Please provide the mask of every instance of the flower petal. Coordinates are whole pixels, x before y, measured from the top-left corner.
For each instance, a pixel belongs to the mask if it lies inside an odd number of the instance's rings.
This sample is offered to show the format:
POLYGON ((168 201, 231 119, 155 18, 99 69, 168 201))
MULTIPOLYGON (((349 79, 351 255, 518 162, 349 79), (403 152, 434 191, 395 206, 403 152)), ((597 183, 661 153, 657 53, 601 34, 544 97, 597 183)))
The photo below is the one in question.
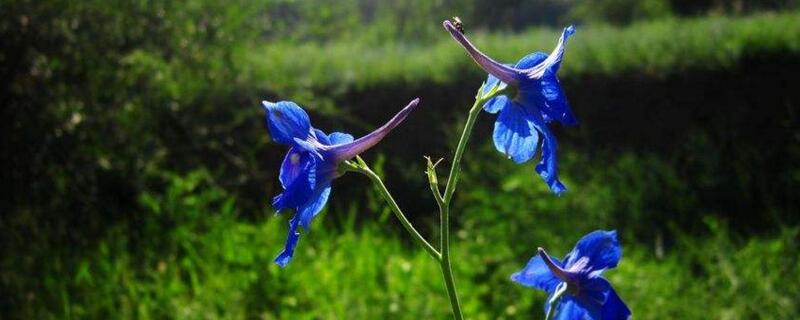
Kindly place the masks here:
POLYGON ((522 58, 516 63, 515 67, 519 69, 528 69, 533 67, 539 64, 549 56, 543 52, 534 52, 527 55, 522 58))
MULTIPOLYGON (((555 119, 565 125, 576 125, 577 121, 571 110, 558 80, 556 76, 555 72, 546 72, 541 78, 537 79, 520 80, 519 99, 524 104, 534 104, 541 110, 543 118, 547 123, 555 119)), ((521 69, 526 68, 531 68, 539 64, 547 58, 547 54, 540 52, 534 52, 524 57, 517 63, 516 67, 521 69)))
POLYGON ((532 116, 524 107, 515 102, 512 102, 502 109, 495 123, 493 138, 496 149, 500 152, 504 154, 518 164, 523 163, 531 159, 535 154, 538 147, 539 137, 530 120, 532 116))
POLYGON ((341 144, 337 144, 326 150, 336 161, 341 161, 350 159, 372 147, 380 141, 390 132, 401 123, 405 120, 405 119, 417 106, 419 102, 419 97, 413 100, 384 125, 370 133, 352 142, 341 144))
POLYGON ((484 111, 493 114, 497 113, 505 108, 509 105, 511 100, 505 95, 501 95, 493 98, 486 102, 483 107, 484 111))
POLYGON ((557 143, 554 135, 546 125, 543 118, 538 115, 534 115, 531 122, 534 128, 541 133, 543 137, 542 150, 542 155, 540 163, 535 168, 537 172, 549 187, 554 194, 559 195, 566 191, 566 187, 562 184, 558 178, 557 165, 557 157, 556 153, 557 149, 557 143))
POLYGON ((328 185, 315 194, 315 196, 305 204, 302 207, 298 208, 296 215, 299 218, 300 224, 305 230, 309 229, 312 219, 320 212, 327 202, 331 191, 329 183, 328 185))
POLYGON ((553 74, 557 72, 560 67, 560 64, 563 58, 566 43, 569 37, 575 33, 575 29, 572 25, 564 29, 557 45, 552 52, 546 59, 537 65, 521 71, 529 78, 532 79, 540 79, 547 72, 553 74))
POLYGON ((313 128, 314 134, 315 137, 318 142, 324 145, 329 145, 331 144, 329 136, 319 129, 313 128))
POLYGON ((299 205, 307 200, 311 191, 310 185, 306 175, 301 175, 281 193, 274 197, 272 201, 272 205, 276 211, 295 208, 299 205))
POLYGON ((553 76, 545 76, 540 80, 541 89, 541 93, 544 98, 543 108, 542 109, 543 113, 547 118, 556 120, 565 125, 576 125, 577 121, 571 109, 564 93, 556 76, 552 75, 553 76))
POLYGON ((569 253, 569 257, 565 261, 565 268, 569 269, 578 261, 585 257, 589 259, 584 268, 588 271, 596 271, 616 267, 622 255, 622 250, 618 240, 616 231, 610 231, 596 230, 586 235, 580 239, 573 250, 569 253))
MULTIPOLYGON (((488 101, 484 104, 483 109, 488 112, 494 114, 498 112, 504 108, 510 101, 508 97, 504 95, 498 95, 488 101)), ((498 79, 489 73, 483 87, 481 94, 482 96, 488 94, 493 87, 498 84, 502 82, 498 79)))
POLYGON ((507 84, 512 85, 516 85, 521 71, 500 63, 487 56, 476 48, 451 22, 446 20, 442 23, 444 27, 451 35, 467 52, 478 65, 488 73, 493 75, 507 84))
MULTIPOLYGON (((554 318, 554 319, 559 320, 583 320, 587 319, 596 320, 601 320, 598 318, 591 317, 590 312, 580 304, 579 304, 577 300, 572 298, 571 296, 565 295, 558 304, 554 318)), ((547 302, 545 302, 545 313, 549 308, 547 302)))
POLYGON ((297 217, 293 217, 289 222, 289 229, 287 239, 284 248, 273 261, 281 267, 285 267, 291 260, 293 256, 297 243, 299 239, 300 235, 297 229, 298 227, 298 221, 297 217))
POLYGON ((294 182, 296 178, 300 176, 305 169, 310 165, 311 161, 309 154, 305 152, 301 152, 293 146, 286 155, 281 166, 279 177, 282 187, 285 189, 294 182))
POLYGON ((630 318, 631 314, 630 310, 617 294, 613 288, 611 288, 607 295, 606 301, 602 308, 601 315, 602 313, 602 319, 618 320, 625 320, 630 318))
MULTIPOLYGON (((551 293, 555 290, 556 286, 559 284, 560 280, 553 275, 540 256, 537 255, 530 259, 525 268, 511 276, 511 280, 525 286, 532 287, 551 293)), ((553 258, 554 262, 559 265, 561 264, 558 260, 553 258)))
POLYGON ((353 141, 354 141, 354 137, 352 135, 345 133, 337 132, 333 132, 329 137, 331 145, 335 145, 349 143, 353 141))
POLYGON ((276 142, 284 144, 293 144, 295 139, 305 140, 309 135, 311 127, 309 118, 306 112, 295 103, 290 101, 282 101, 275 103, 264 101, 262 103, 267 113, 267 120, 268 128, 272 137, 276 142))

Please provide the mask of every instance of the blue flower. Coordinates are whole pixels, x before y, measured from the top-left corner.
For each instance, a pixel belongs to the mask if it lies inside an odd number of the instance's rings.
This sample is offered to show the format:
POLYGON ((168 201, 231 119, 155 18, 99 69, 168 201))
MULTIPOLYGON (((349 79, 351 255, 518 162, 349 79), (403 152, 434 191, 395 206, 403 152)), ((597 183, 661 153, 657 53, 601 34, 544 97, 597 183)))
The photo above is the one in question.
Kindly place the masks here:
MULTIPOLYGON (((601 319, 605 320, 628 319, 631 313, 625 304, 619 297, 606 279, 602 278, 601 274, 607 269, 616 267, 622 255, 622 250, 618 241, 616 231, 604 231, 598 230, 585 235, 576 245, 574 249, 564 258, 563 262, 549 256, 542 248, 538 248, 538 255, 533 257, 528 263, 524 269, 512 275, 510 279, 525 286, 532 287, 546 291, 552 297, 559 285, 567 284, 567 291, 557 306, 555 318, 564 320, 571 319, 601 319)), ((545 303, 545 313, 547 313, 550 304, 545 303)))
POLYGON ((552 191, 559 195, 567 190, 559 180, 557 171, 556 138, 547 125, 554 120, 566 125, 575 125, 577 122, 571 110, 556 75, 562 60, 567 40, 576 30, 572 26, 565 28, 556 47, 550 55, 540 52, 534 52, 524 57, 512 66, 499 63, 482 53, 449 21, 444 21, 444 27, 452 36, 485 71, 489 73, 482 94, 486 95, 496 85, 506 84, 512 88, 513 96, 500 95, 491 99, 484 104, 484 110, 492 114, 499 113, 494 129, 493 138, 496 149, 518 164, 526 162, 534 156, 541 141, 542 154, 540 163, 536 166, 536 170, 552 191))
POLYGON ((289 145, 290 148, 284 159, 280 170, 279 179, 284 191, 273 198, 272 204, 278 212, 284 209, 292 209, 295 213, 289 222, 289 234, 284 248, 274 261, 282 267, 289 263, 292 257, 300 235, 297 227, 302 226, 304 230, 308 230, 312 219, 319 213, 326 203, 330 194, 332 180, 338 176, 337 167, 340 162, 351 159, 375 145, 406 118, 411 111, 418 105, 419 99, 415 99, 380 128, 356 140, 348 133, 334 132, 329 135, 318 129, 312 127, 307 113, 294 102, 282 101, 276 103, 262 102, 267 113, 266 120, 268 128, 273 140, 279 143, 289 145))

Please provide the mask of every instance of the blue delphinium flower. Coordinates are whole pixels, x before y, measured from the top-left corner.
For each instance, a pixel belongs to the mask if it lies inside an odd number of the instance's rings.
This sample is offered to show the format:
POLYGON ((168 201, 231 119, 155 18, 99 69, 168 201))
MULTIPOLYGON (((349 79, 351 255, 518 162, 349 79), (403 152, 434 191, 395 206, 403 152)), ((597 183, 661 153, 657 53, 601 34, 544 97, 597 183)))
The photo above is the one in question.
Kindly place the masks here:
POLYGON ((496 149, 518 164, 526 162, 534 156, 541 140, 542 155, 540 163, 536 166, 536 170, 553 192, 560 195, 567 189, 559 180, 557 170, 556 139, 546 124, 554 120, 566 125, 575 125, 577 122, 570 108, 556 75, 562 60, 567 40, 576 31, 572 26, 565 28, 556 47, 550 55, 542 52, 534 52, 524 57, 512 66, 499 63, 482 53, 449 21, 444 21, 444 27, 460 45, 464 47, 469 55, 489 74, 484 86, 482 94, 486 94, 496 85, 511 85, 512 96, 501 95, 491 99, 484 104, 484 110, 492 114, 499 113, 494 129, 493 138, 496 149))
MULTIPOLYGON (((528 263, 524 269, 512 275, 512 280, 526 286, 546 291, 552 297, 559 286, 566 285, 566 292, 556 307, 556 319, 582 319, 605 320, 628 319, 631 313, 625 304, 616 293, 609 282, 600 276, 605 270, 616 267, 622 255, 622 250, 618 241, 616 231, 605 231, 597 230, 584 236, 570 253, 566 255, 563 261, 550 257, 542 248, 538 248, 538 255, 533 257, 528 263)), ((549 309, 549 303, 545 303, 545 314, 549 309)))
POLYGON ((296 212, 289 222, 289 233, 284 249, 275 259, 275 263, 283 267, 291 260, 300 235, 297 227, 302 226, 304 230, 308 230, 311 220, 319 213, 326 203, 331 191, 331 181, 338 176, 337 169, 339 163, 351 159, 375 145, 406 118, 411 111, 418 105, 419 99, 415 99, 380 128, 356 140, 348 133, 334 132, 329 135, 318 129, 312 127, 307 113, 294 102, 282 101, 275 103, 264 101, 263 106, 267 113, 266 119, 269 131, 274 141, 291 146, 284 159, 280 170, 279 179, 284 191, 273 198, 272 204, 276 210, 291 209, 296 212))

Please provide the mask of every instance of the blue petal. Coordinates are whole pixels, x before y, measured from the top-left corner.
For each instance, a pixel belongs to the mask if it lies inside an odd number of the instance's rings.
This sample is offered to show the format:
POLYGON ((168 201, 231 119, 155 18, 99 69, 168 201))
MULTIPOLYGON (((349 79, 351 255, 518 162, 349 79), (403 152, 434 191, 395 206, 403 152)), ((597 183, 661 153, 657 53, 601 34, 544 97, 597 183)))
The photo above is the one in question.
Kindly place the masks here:
POLYGON ((305 111, 293 102, 287 101, 281 101, 277 103, 271 103, 264 100, 263 105, 267 112, 267 118, 268 128, 272 137, 276 142, 284 144, 292 144, 295 139, 305 140, 309 135, 311 127, 309 117, 305 111))
POLYGON ((337 132, 333 132, 329 137, 331 145, 335 145, 349 143, 354 141, 354 137, 352 135, 345 133, 337 132))
MULTIPOLYGON (((488 112, 494 114, 503 109, 510 101, 507 96, 503 95, 499 95, 491 99, 484 104, 483 109, 488 112)), ((485 95, 496 85, 500 83, 500 80, 493 76, 494 75, 489 74, 485 83, 482 90, 481 95, 485 95)))
POLYGON ((565 47, 568 40, 576 31, 575 27, 571 25, 563 30, 557 46, 554 50, 553 54, 555 59, 549 67, 547 71, 555 74, 559 70, 563 57, 565 51, 565 47))
POLYGON ((622 255, 622 250, 618 240, 616 231, 606 231, 598 230, 585 235, 576 245, 565 262, 565 268, 569 269, 572 265, 583 257, 588 258, 587 270, 594 271, 616 267, 622 255))
POLYGON ((577 298, 580 303, 588 310, 595 310, 595 313, 598 312, 605 303, 608 295, 612 289, 610 283, 602 277, 597 277, 591 278, 592 277, 583 279, 579 282, 579 295, 577 298))
POLYGON ((321 130, 315 128, 313 129, 315 137, 317 141, 324 145, 329 145, 331 144, 329 136, 326 134, 321 130))
MULTIPOLYGON (((553 275, 539 255, 535 255, 527 264, 524 269, 512 275, 510 279, 525 286, 532 287, 551 293, 554 291, 560 280, 553 275)), ((556 264, 561 265, 561 262, 554 258, 552 258, 556 264)))
POLYGON ((293 256, 300 235, 297 229, 298 227, 298 219, 295 217, 289 221, 289 230, 286 242, 284 248, 273 261, 281 267, 285 267, 289 263, 293 256))
POLYGON ((565 125, 576 125, 577 121, 569 105, 558 80, 555 75, 549 76, 545 75, 540 81, 541 89, 541 95, 545 98, 542 102, 542 110, 543 114, 547 120, 556 120, 565 125))
MULTIPOLYGON (((591 316, 590 312, 576 300, 571 297, 572 296, 565 295, 558 304, 555 315, 554 319, 559 320, 582 320, 586 319, 597 320, 602 320, 591 316)), ((546 301, 545 306, 545 313, 548 309, 548 305, 546 301)))
POLYGON ((311 220, 320 212, 325 205, 329 197, 331 190, 330 184, 328 186, 321 189, 310 201, 299 208, 296 214, 300 221, 300 223, 304 229, 309 230, 311 220))
POLYGON ((282 186, 285 190, 289 186, 302 174, 303 170, 307 169, 311 162, 311 159, 308 153, 297 150, 299 149, 292 147, 286 155, 281 166, 279 177, 282 186))
POLYGON ((295 138, 293 142, 294 147, 307 152, 316 157, 317 159, 324 160, 324 158, 316 146, 312 143, 308 141, 299 139, 300 138, 295 138))
POLYGON ((507 96, 503 95, 499 95, 491 99, 484 104, 483 109, 489 113, 494 114, 502 110, 511 104, 510 100, 507 96))
POLYGON ((282 211, 280 210, 295 208, 306 201, 309 197, 311 190, 307 177, 303 175, 298 178, 282 192, 273 198, 272 204, 276 211, 282 211))
MULTIPOLYGON (((278 211, 289 208, 295 209, 307 202, 316 189, 318 179, 317 174, 318 160, 308 156, 309 162, 300 172, 295 175, 290 183, 284 187, 285 191, 274 197, 272 203, 274 208, 278 211)), ((289 180, 287 175, 286 180, 289 180)))
POLYGON ((531 122, 534 128, 540 132, 543 136, 542 151, 542 155, 540 163, 536 166, 536 170, 554 194, 559 195, 566 191, 566 187, 562 184, 558 178, 557 165, 557 158, 556 154, 557 148, 557 143, 554 135, 546 125, 541 117, 537 116, 533 116, 531 122))
POLYGON ((615 291, 611 288, 609 292, 605 303, 602 308, 601 315, 602 313, 602 319, 617 320, 625 320, 630 318, 631 312, 615 291))
MULTIPOLYGON (((555 119, 565 125, 574 125, 578 123, 575 117, 571 110, 555 73, 556 67, 551 66, 544 74, 541 78, 533 79, 524 79, 520 80, 519 91, 519 99, 523 105, 533 104, 541 110, 542 116, 547 123, 555 119)), ((539 52, 535 52, 524 57, 517 63, 516 68, 530 68, 542 62, 548 57, 545 53, 539 52)))
POLYGON ((500 83, 500 80, 491 74, 488 74, 487 78, 483 86, 482 85, 481 95, 485 95, 490 92, 492 88, 496 85, 500 83))
POLYGON ((537 65, 546 59, 549 56, 543 52, 535 52, 527 55, 520 59, 515 66, 518 69, 526 69, 531 68, 537 65))
POLYGON ((518 164, 523 163, 531 159, 534 155, 538 146, 539 137, 530 120, 532 116, 527 110, 517 103, 513 102, 502 110, 495 123, 493 138, 497 150, 504 154, 518 164))

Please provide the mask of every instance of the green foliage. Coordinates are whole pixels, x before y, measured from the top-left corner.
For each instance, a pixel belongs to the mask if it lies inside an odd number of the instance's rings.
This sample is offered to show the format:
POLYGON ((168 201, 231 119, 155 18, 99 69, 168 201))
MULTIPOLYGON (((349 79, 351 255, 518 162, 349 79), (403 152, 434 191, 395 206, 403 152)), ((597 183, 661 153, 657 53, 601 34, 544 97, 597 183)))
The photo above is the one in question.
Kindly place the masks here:
MULTIPOLYGON (((212 180, 207 172, 197 171, 184 176, 168 174, 164 193, 140 195, 144 227, 115 227, 96 246, 79 256, 60 256, 38 277, 27 277, 19 266, 5 266, 17 273, 11 281, 32 281, 22 287, 26 302, 14 314, 23 318, 210 318, 235 319, 391 318, 398 319, 446 318, 450 312, 436 263, 423 252, 385 231, 372 211, 349 208, 341 222, 322 215, 304 237, 293 262, 283 270, 270 262, 283 243, 286 227, 284 216, 247 222, 236 218, 236 204, 212 180)), ((651 246, 623 234, 624 257, 619 267, 606 274, 639 319, 683 318, 688 319, 713 318, 745 319, 762 318, 793 318, 800 315, 794 297, 800 294, 796 239, 800 230, 791 227, 771 236, 743 240, 728 233, 725 224, 709 218, 705 236, 678 235, 675 245, 656 255, 651 246)), ((463 185, 470 195, 490 190, 491 202, 470 204, 469 210, 454 211, 465 224, 457 233, 454 242, 455 271, 466 314, 473 319, 541 318, 544 293, 513 284, 507 276, 521 268, 540 245, 559 255, 565 254, 583 232, 600 226, 611 217, 584 212, 613 194, 598 193, 592 182, 569 181, 573 187, 588 191, 553 201, 545 188, 516 174, 500 179, 502 190, 485 188, 472 179, 465 179, 463 185), (503 205, 515 198, 529 198, 536 193, 538 200, 525 202, 546 205, 521 209, 503 205), (570 214, 552 204, 567 199, 570 214)), ((47 254, 46 248, 32 254, 47 254)))
MULTIPOLYGON (((483 74, 441 30, 441 19, 461 15, 471 38, 491 55, 510 62, 534 49, 551 50, 557 30, 532 29, 515 35, 496 30, 518 30, 543 23, 558 27, 568 22, 563 1, 509 1, 467 4, 457 1, 226 1, 177 1, 3 1, 0 13, 0 78, 2 171, 0 177, 7 189, 0 205, 0 307, 4 318, 445 318, 449 312, 435 263, 399 237, 397 223, 373 193, 354 205, 335 203, 304 237, 294 262, 283 271, 270 262, 285 239, 286 217, 264 219, 268 196, 276 194, 275 169, 284 149, 268 143, 257 107, 259 99, 291 99, 349 122, 417 88, 430 101, 454 100, 460 90, 476 88, 483 74)), ((797 229, 792 191, 800 184, 795 107, 789 95, 772 109, 762 107, 775 94, 761 94, 757 110, 788 109, 775 122, 725 126, 714 129, 722 138, 702 134, 680 141, 691 155, 676 164, 663 155, 564 153, 563 171, 571 192, 560 200, 550 196, 529 166, 517 167, 499 159, 489 145, 469 162, 454 213, 457 284, 463 293, 465 312, 475 319, 539 317, 544 295, 509 283, 508 274, 521 268, 539 244, 561 255, 585 232, 595 228, 620 228, 626 253, 622 266, 609 275, 638 318, 798 318, 797 229), (768 205, 746 213, 757 221, 769 221, 766 235, 739 234, 742 222, 706 206, 704 192, 753 198, 768 205), (763 137, 773 142, 735 140, 739 153, 723 153, 717 144, 734 131, 752 132, 752 127, 781 129, 763 137), (752 169, 765 167, 787 169, 768 176, 752 169), (779 157, 789 164, 764 163, 779 157)), ((580 88, 584 78, 621 79, 630 74, 649 79, 735 69, 753 58, 779 58, 792 62, 800 53, 800 21, 798 12, 768 13, 747 17, 673 18, 635 23, 638 16, 661 16, 661 1, 645 1, 629 27, 611 27, 591 20, 570 44, 562 78, 580 88)), ((427 108, 422 114, 443 122, 452 120, 450 109, 427 108)), ((400 177, 421 177, 421 167, 404 163, 400 177)), ((412 131, 427 140, 439 128, 412 131)), ((388 174, 396 167, 394 154, 386 157, 388 174)), ((789 83, 785 78, 765 81, 764 86, 789 83)), ((407 148, 422 140, 408 139, 398 143, 407 148)), ((361 180, 344 177, 336 188, 361 180)), ((434 219, 423 209, 413 218, 434 219)), ((335 197, 350 195, 337 188, 335 197)), ((332 119, 311 115, 323 123, 332 119)))
POLYGON ((569 16, 577 21, 593 23, 601 23, 606 22, 614 24, 627 24, 637 20, 642 20, 664 18, 670 16, 672 13, 669 0, 646 0, 642 1, 630 0, 602 0, 600 1, 585 1, 577 2, 575 6, 570 10, 569 16))
MULTIPOLYGON (((614 76, 622 74, 641 74, 658 77, 694 70, 711 70, 732 68, 747 58, 781 54, 797 54, 800 50, 800 13, 789 12, 777 14, 770 13, 741 18, 717 17, 698 19, 667 19, 636 23, 624 29, 602 25, 578 26, 579 32, 569 46, 560 75, 567 79, 589 76, 614 76)), ((372 87, 406 86, 410 84, 421 83, 443 86, 458 86, 466 74, 478 79, 482 73, 445 33, 441 32, 435 43, 407 42, 388 42, 378 45, 362 41, 347 41, 322 44, 310 43, 299 45, 283 42, 275 42, 263 45, 260 49, 251 51, 239 61, 246 66, 238 68, 252 73, 247 77, 255 79, 257 86, 293 98, 313 107, 322 106, 331 107, 323 101, 355 90, 364 91, 372 87)), ((515 61, 533 50, 549 52, 553 47, 558 34, 556 30, 533 29, 519 34, 497 33, 469 33, 475 43, 491 56, 502 61, 515 61)), ((465 20, 468 29, 471 21, 465 20)))

